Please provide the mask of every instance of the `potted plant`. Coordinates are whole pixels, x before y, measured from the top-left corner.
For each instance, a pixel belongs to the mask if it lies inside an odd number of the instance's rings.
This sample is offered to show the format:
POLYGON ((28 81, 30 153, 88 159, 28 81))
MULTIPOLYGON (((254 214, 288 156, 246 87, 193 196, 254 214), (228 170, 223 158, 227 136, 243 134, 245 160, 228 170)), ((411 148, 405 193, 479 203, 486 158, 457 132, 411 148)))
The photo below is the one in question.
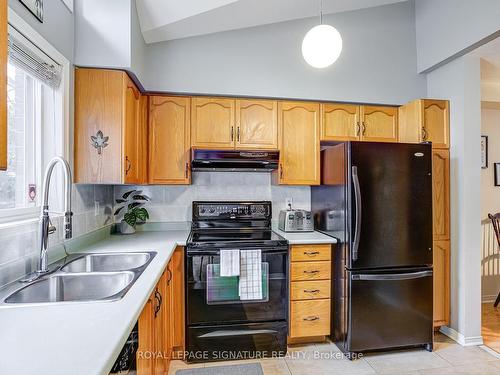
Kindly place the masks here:
POLYGON ((114 215, 117 216, 124 210, 126 210, 120 223, 119 229, 122 234, 130 234, 135 233, 136 229, 135 228, 136 224, 144 223, 145 221, 149 219, 149 214, 146 208, 142 207, 151 199, 147 196, 142 194, 142 191, 136 190, 132 190, 123 194, 121 198, 116 199, 116 203, 120 205, 115 211, 114 215))

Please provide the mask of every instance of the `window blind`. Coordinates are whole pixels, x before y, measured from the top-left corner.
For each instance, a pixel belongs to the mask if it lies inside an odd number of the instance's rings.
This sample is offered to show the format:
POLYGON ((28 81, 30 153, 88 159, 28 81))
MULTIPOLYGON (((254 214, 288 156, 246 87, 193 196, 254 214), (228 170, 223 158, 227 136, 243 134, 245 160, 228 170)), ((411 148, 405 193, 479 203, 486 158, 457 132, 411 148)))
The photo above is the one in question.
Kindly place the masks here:
POLYGON ((51 58, 38 47, 9 24, 8 33, 8 54, 10 62, 16 66, 22 69, 35 78, 55 89, 59 88, 62 78, 62 66, 51 58))

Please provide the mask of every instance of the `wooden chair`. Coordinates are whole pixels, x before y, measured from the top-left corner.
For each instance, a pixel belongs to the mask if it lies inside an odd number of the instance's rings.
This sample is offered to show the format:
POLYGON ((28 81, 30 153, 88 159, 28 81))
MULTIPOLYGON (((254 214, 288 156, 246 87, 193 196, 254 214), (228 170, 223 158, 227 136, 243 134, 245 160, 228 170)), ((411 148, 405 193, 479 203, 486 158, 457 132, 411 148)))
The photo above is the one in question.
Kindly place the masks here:
MULTIPOLYGON (((489 214, 488 213, 488 218, 491 220, 494 230, 498 245, 498 249, 500 249, 500 213, 496 213, 495 215, 489 214)), ((499 293, 494 304, 495 309, 496 308, 500 302, 500 291, 499 293)))

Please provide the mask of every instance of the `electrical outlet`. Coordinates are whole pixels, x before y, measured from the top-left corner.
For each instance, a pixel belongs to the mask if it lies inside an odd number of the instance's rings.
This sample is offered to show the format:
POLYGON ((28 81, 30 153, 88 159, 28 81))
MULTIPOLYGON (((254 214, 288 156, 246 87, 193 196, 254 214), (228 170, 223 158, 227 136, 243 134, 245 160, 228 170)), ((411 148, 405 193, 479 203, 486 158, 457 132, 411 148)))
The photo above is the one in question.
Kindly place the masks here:
POLYGON ((286 205, 286 209, 291 209, 293 205, 293 198, 289 197, 290 198, 286 198, 285 201, 286 205))
POLYGON ((94 201, 94 212, 95 216, 98 216, 100 212, 99 213, 100 209, 100 202, 98 201, 94 201))

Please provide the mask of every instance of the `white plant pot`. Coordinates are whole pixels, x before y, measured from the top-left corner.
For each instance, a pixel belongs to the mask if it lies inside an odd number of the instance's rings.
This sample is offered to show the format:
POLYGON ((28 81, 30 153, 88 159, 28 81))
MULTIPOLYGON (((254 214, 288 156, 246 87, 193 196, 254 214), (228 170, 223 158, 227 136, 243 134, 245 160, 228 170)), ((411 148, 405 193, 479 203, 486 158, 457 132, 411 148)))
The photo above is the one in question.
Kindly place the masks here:
POLYGON ((124 221, 123 220, 120 224, 120 233, 123 234, 132 234, 136 232, 136 229, 128 224, 124 221))

